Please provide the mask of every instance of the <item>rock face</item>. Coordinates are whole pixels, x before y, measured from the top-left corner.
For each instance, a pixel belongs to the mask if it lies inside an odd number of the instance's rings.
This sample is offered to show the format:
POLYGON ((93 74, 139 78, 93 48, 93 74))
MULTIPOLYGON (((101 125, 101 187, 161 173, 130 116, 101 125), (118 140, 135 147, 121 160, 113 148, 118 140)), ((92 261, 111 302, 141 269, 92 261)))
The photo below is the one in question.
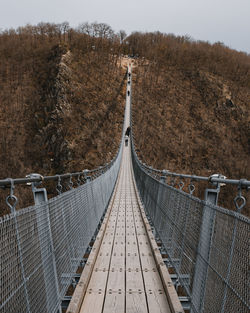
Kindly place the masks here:
POLYGON ((71 114, 71 106, 72 104, 68 101, 67 94, 71 88, 72 80, 72 72, 70 66, 71 53, 72 52, 68 51, 60 57, 61 59, 58 65, 58 72, 55 79, 53 89, 52 99, 51 99, 54 104, 51 111, 49 118, 46 125, 42 128, 38 140, 42 140, 44 142, 45 148, 51 156, 51 158, 46 160, 43 164, 43 169, 47 171, 51 168, 59 169, 63 172, 65 169, 63 163, 72 159, 72 153, 69 147, 69 143, 65 137, 64 121, 64 117, 71 114))

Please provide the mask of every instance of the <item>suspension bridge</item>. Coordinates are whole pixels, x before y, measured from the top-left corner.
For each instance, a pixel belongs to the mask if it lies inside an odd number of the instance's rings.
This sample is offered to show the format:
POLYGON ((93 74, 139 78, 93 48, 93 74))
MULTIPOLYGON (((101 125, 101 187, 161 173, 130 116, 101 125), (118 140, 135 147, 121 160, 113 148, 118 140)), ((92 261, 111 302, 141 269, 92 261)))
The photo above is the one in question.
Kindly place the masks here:
POLYGON ((6 201, 12 213, 0 218, 0 313, 57 313, 116 312, 181 313, 186 312, 199 313, 250 312, 249 292, 249 232, 250 220, 240 213, 246 202, 241 190, 250 188, 250 180, 229 180, 220 175, 204 177, 186 175, 156 170, 140 162, 135 151, 132 132, 129 138, 124 138, 125 130, 132 125, 131 109, 132 97, 132 73, 129 65, 127 79, 126 105, 121 143, 116 157, 107 165, 96 170, 46 177, 34 174, 22 179, 12 179, 0 180, 0 186, 11 189, 6 201), (236 211, 230 211, 217 205, 221 183, 238 185, 238 193, 235 198, 236 211), (36 205, 19 210, 15 209, 17 199, 14 193, 15 186, 24 183, 31 183, 36 205), (189 184, 189 193, 182 191, 185 178, 198 181, 210 181, 215 187, 206 190, 205 200, 201 200, 193 196, 194 183, 189 184), (39 183, 49 181, 57 181, 58 196, 47 200, 46 188, 39 188, 39 183), (62 179, 69 179, 69 190, 62 193, 62 179), (181 181, 177 189, 167 178, 179 177, 181 181))

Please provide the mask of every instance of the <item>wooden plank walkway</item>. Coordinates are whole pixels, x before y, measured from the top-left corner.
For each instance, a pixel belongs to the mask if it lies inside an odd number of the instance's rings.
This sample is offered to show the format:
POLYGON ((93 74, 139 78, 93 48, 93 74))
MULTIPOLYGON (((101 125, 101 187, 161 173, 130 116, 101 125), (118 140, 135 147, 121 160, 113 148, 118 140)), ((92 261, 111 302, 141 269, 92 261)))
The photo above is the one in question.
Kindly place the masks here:
MULTIPOLYGON (((142 313, 148 312, 155 313, 184 313, 165 265, 163 262, 138 196, 138 192, 135 186, 131 161, 130 142, 128 146, 124 146, 120 171, 115 190, 112 199, 96 241, 77 287, 68 308, 67 313, 142 313)), ((125 120, 125 125, 129 125, 129 106, 130 102, 127 95, 127 110, 125 120)))

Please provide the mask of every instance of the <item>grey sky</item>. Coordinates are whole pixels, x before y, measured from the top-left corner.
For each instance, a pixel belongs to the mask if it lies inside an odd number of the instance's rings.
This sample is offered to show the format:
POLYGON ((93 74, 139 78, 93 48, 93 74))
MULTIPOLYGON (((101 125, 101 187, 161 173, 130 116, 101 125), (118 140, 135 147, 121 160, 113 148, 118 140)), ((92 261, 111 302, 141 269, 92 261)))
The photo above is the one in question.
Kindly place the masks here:
POLYGON ((24 0, 0 0, 0 28, 4 29, 6 28, 22 26, 28 23, 35 24, 39 22, 52 22, 56 23, 67 21, 74 27, 83 22, 104 22, 108 24, 116 31, 123 29, 129 34, 133 31, 159 31, 167 33, 173 33, 177 35, 189 35, 195 39, 213 42, 222 41, 228 46, 232 48, 250 53, 250 0, 123 0, 24 0))

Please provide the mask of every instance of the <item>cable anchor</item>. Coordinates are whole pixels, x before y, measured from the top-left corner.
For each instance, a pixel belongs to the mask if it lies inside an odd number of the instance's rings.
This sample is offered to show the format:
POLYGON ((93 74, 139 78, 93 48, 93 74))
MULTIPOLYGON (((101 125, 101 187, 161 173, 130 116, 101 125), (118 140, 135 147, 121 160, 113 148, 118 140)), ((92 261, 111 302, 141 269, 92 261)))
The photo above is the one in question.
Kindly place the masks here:
POLYGON ((185 185, 184 181, 182 180, 183 178, 181 175, 180 180, 180 181, 178 185, 179 189, 182 190, 185 185))
POLYGON ((82 174, 78 174, 77 179, 77 186, 79 187, 81 185, 81 181, 80 176, 82 174))
POLYGON ((234 199, 234 203, 236 207, 237 211, 238 212, 240 213, 242 209, 243 209, 246 204, 246 200, 244 196, 242 194, 242 184, 245 179, 241 179, 239 182, 238 189, 238 194, 234 199))
POLYGON ((70 178, 68 184, 69 189, 72 190, 73 187, 72 174, 68 174, 70 175, 70 178))
POLYGON ((195 190, 195 185, 194 185, 192 180, 191 180, 188 186, 188 189, 191 196, 194 192, 195 190))
POLYGON ((10 182, 10 195, 6 197, 6 203, 10 209, 12 214, 13 212, 14 214, 15 210, 16 206, 18 202, 18 200, 16 196, 14 194, 14 188, 15 188, 14 184, 14 180, 11 178, 7 178, 6 180, 10 182))
POLYGON ((58 179, 56 190, 59 196, 62 192, 61 178, 60 175, 55 175, 59 178, 58 179))

